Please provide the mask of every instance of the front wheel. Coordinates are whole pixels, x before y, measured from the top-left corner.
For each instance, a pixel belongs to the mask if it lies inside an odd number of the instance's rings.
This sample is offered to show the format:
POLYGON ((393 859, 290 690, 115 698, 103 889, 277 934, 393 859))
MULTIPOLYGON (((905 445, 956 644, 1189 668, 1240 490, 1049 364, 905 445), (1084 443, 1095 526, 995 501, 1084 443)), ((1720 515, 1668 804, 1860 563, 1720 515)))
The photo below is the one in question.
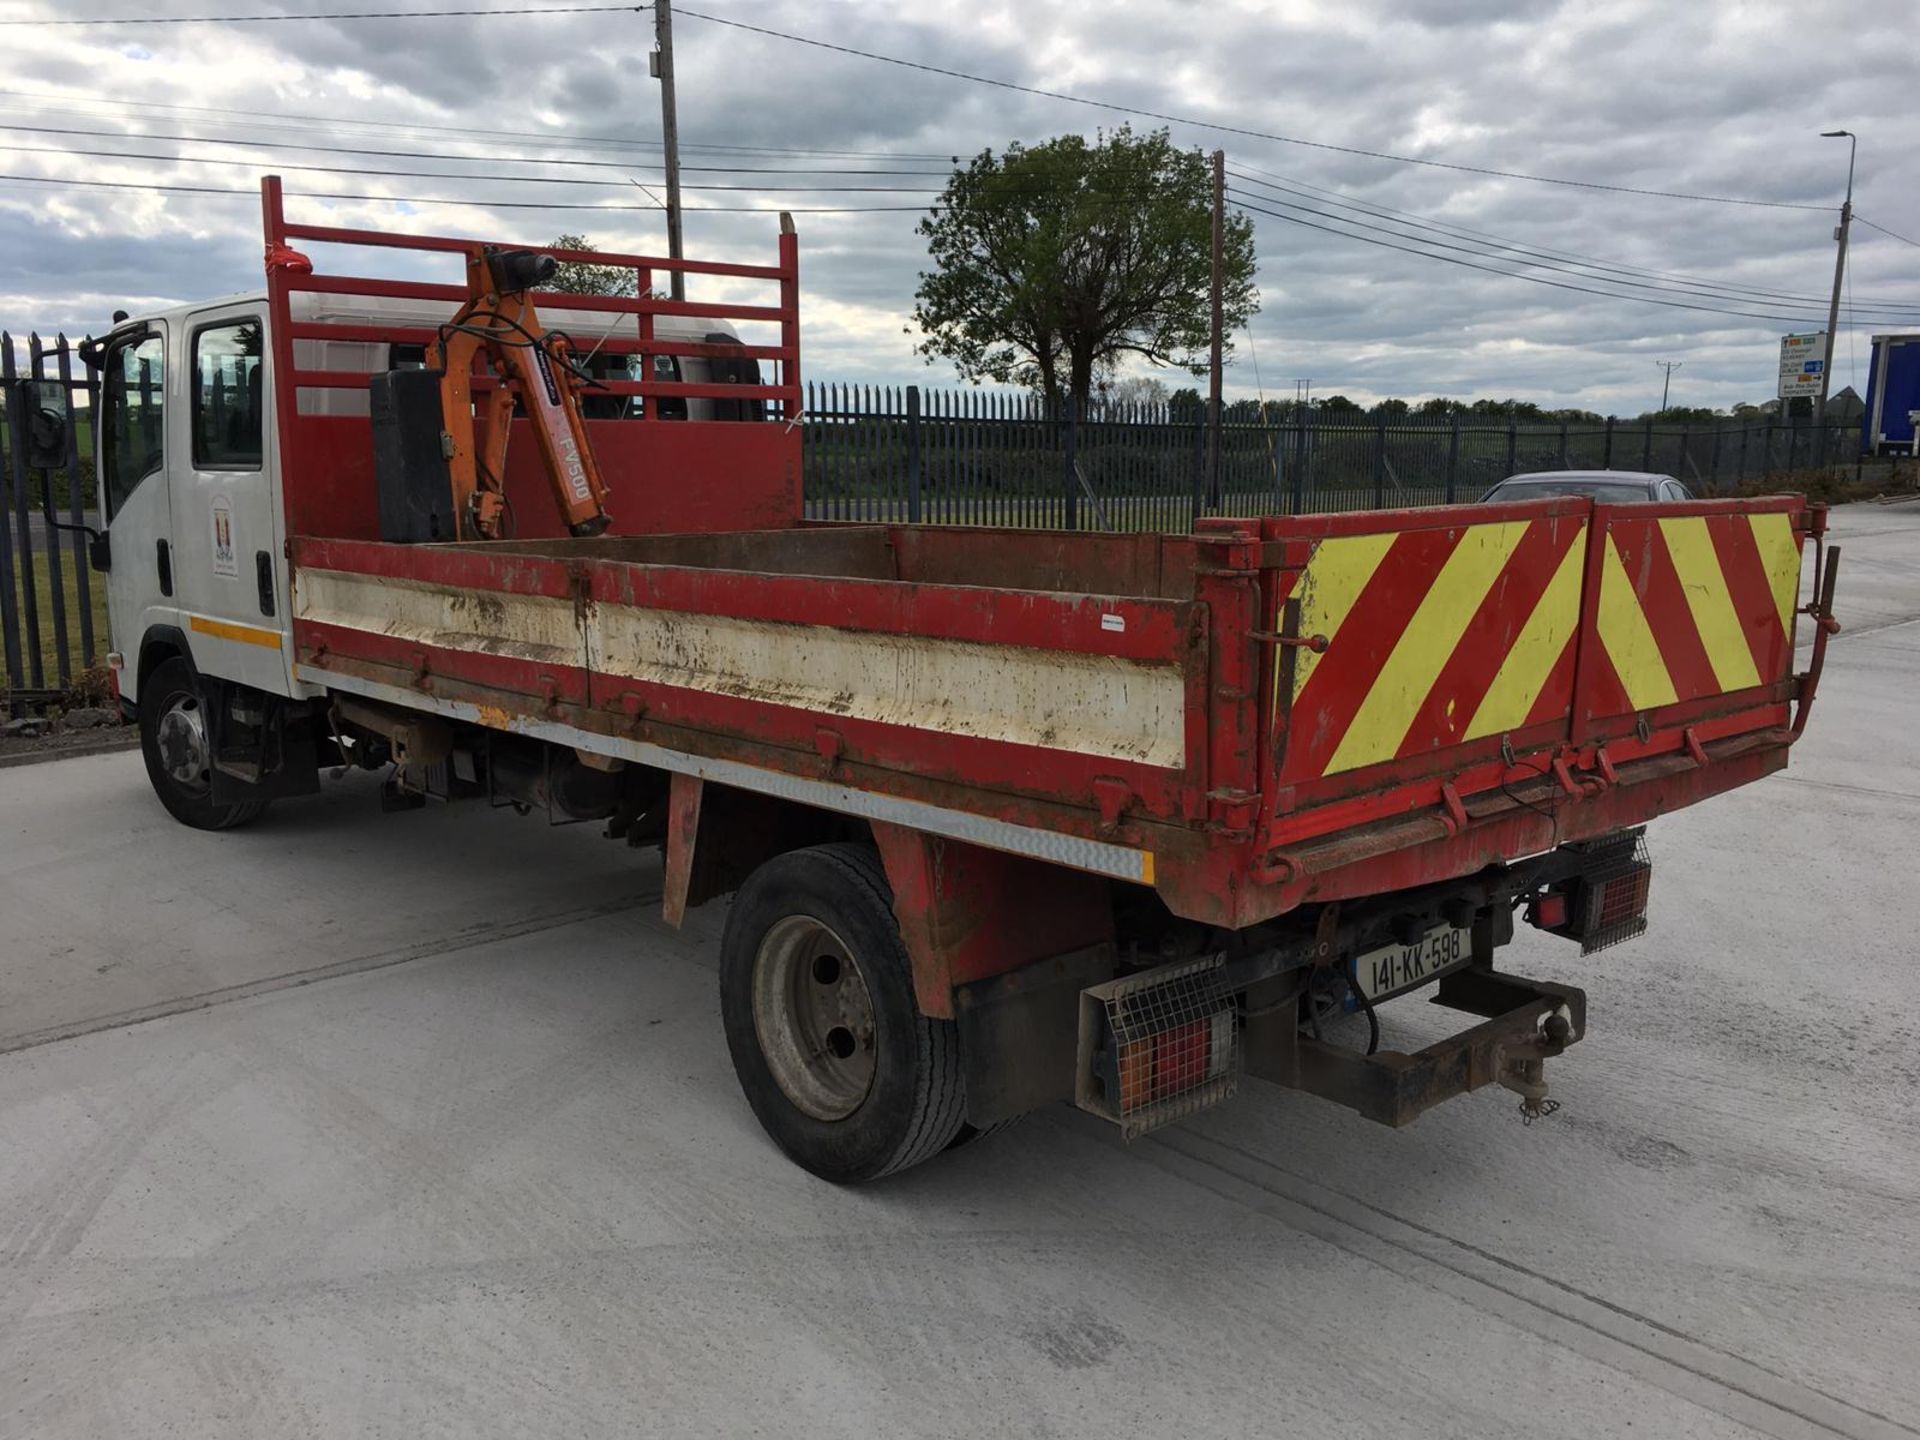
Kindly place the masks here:
POLYGON ((141 686, 138 707, 142 750, 150 780, 161 803, 178 822, 203 830, 223 830, 251 822, 267 807, 265 800, 221 805, 212 800, 212 746, 207 703, 194 673, 185 661, 175 656, 158 664, 141 686))
POLYGON ((764 864, 743 885, 727 921, 720 953, 722 1011, 731 1057, 744 1092, 762 1126, 788 1156, 816 1175, 840 1183, 869 1180, 908 1168, 947 1148, 964 1126, 966 1096, 955 1024, 921 1015, 915 1001, 910 964, 892 910, 890 890, 877 852, 865 845, 830 844, 789 852, 764 864))

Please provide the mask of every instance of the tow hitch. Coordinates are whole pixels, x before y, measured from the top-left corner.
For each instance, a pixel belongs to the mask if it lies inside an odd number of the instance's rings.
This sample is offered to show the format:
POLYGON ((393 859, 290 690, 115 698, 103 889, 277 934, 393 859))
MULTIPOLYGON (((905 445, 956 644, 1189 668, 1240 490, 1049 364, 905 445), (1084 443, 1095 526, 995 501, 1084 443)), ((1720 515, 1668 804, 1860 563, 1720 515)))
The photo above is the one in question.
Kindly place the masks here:
POLYGON ((1583 1037, 1586 997, 1578 988, 1522 978, 1476 967, 1442 977, 1432 1003, 1485 1017, 1483 1023, 1413 1053, 1382 1051, 1370 1056, 1298 1033, 1291 1025, 1273 1025, 1246 1047, 1245 1063, 1248 1073, 1340 1103, 1379 1123, 1398 1128, 1452 1097, 1497 1083, 1521 1096, 1523 1116, 1529 1121, 1558 1108, 1548 1099, 1544 1064, 1583 1037))
POLYGON ((1528 1125, 1557 1111, 1560 1103, 1549 1098, 1544 1066, 1548 1054, 1561 1054, 1573 1035, 1573 1017, 1567 1006, 1560 1006, 1541 1018, 1536 1038, 1500 1047, 1498 1083, 1520 1096, 1520 1111, 1523 1123, 1528 1125))

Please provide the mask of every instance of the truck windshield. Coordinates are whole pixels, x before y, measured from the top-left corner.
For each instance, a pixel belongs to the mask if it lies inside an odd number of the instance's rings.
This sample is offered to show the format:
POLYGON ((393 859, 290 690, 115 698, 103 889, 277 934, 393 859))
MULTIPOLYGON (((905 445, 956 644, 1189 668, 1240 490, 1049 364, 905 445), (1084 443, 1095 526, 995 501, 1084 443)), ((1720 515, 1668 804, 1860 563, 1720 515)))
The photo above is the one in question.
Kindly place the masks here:
POLYGON ((164 337, 151 333, 143 339, 114 348, 104 376, 105 442, 103 449, 105 490, 108 518, 118 511, 143 478, 161 469, 163 453, 165 387, 164 380, 164 337))

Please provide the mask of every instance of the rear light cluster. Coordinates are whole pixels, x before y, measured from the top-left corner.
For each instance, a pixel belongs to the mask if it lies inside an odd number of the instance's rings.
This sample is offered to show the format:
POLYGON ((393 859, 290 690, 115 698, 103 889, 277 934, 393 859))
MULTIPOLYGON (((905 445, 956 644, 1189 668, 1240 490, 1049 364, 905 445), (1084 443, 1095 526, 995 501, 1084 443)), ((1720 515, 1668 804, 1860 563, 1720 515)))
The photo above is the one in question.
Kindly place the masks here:
POLYGON ((1645 928, 1645 913, 1648 905, 1651 871, 1650 865, 1642 865, 1600 883, 1597 887, 1594 902, 1596 930, 1606 931, 1628 926, 1638 919, 1639 927, 1634 934, 1645 928))
POLYGON ((1635 937, 1646 931, 1651 869, 1643 832, 1638 831, 1593 845, 1591 863, 1582 873, 1532 898, 1526 918, 1541 929, 1581 941, 1583 954, 1590 954, 1635 937))
POLYGON ((1233 1093, 1238 1071, 1238 1034, 1232 994, 1226 988, 1221 960, 1213 957, 1167 965, 1082 991, 1076 1102, 1080 1107, 1119 1123, 1130 1138, 1228 1098, 1233 1093))

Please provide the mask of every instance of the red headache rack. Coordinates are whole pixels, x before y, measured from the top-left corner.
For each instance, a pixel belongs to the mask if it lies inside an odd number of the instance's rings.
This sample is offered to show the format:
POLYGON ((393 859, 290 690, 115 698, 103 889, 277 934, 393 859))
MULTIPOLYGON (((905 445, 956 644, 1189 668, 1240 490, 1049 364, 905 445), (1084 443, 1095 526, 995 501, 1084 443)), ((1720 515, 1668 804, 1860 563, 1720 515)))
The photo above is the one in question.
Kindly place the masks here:
MULTIPOLYGON (((766 409, 761 423, 593 421, 595 449, 612 488, 613 534, 788 527, 800 519, 798 419, 802 408, 797 236, 783 223, 776 264, 769 266, 527 246, 559 260, 632 270, 635 295, 607 296, 539 292, 535 297, 545 315, 630 317, 580 347, 604 355, 747 361, 775 370, 771 383, 699 383, 657 378, 601 381, 593 393, 643 398, 651 415, 663 399, 756 402, 766 409), (774 304, 745 304, 727 300, 676 301, 655 296, 656 283, 673 274, 757 283, 777 296, 774 304), (659 332, 663 316, 777 327, 777 344, 724 342, 659 332)), ((452 314, 469 292, 460 284, 327 272, 302 247, 321 245, 463 258, 483 242, 289 222, 278 176, 261 182, 274 390, 290 534, 349 539, 378 539, 370 425, 364 413, 318 399, 331 392, 366 392, 372 371, 365 366, 301 363, 320 346, 426 346, 437 334, 432 321, 349 315, 355 300, 419 302, 452 314), (296 304, 296 296, 339 297, 339 305, 296 304)), ((529 442, 510 445, 506 491, 523 539, 559 536, 529 442)), ((474 376, 476 394, 492 388, 489 376, 474 376)))

